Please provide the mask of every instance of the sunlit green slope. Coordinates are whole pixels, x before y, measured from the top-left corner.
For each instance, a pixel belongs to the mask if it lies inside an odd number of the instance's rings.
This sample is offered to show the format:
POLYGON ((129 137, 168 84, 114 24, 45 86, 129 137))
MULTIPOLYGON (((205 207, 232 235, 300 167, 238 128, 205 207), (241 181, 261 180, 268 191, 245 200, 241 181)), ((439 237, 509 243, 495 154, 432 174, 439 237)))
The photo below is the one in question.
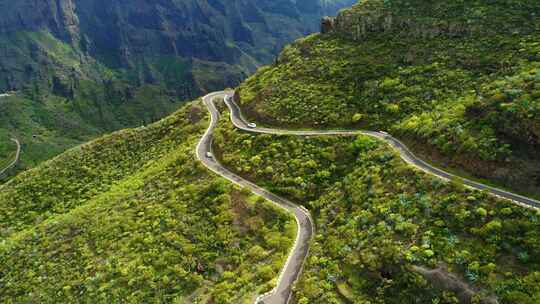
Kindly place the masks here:
POLYGON ((527 194, 540 195, 540 46, 540 2, 530 0, 500 1, 442 1, 366 0, 343 12, 334 20, 327 20, 323 34, 313 35, 298 41, 285 49, 275 64, 262 69, 241 86, 237 98, 250 118, 268 124, 320 128, 336 126, 388 131, 404 140, 425 158, 444 166, 449 165, 462 172, 527 194))
POLYGON ((248 303, 260 292, 270 289, 295 237, 295 223, 290 216, 245 192, 233 188, 230 184, 208 172, 195 158, 194 147, 208 122, 204 109, 193 102, 171 116, 147 127, 121 131, 73 149, 18 176, 0 187, 0 296, 2 302, 79 303, 155 302, 248 303))
POLYGON ((350 137, 323 136, 302 138, 290 136, 254 135, 236 130, 230 123, 223 121, 215 133, 215 150, 225 166, 252 181, 307 207, 311 212, 317 225, 316 233, 304 271, 295 290, 293 303, 305 304, 377 303, 397 304, 408 303, 472 303, 533 304, 540 302, 540 212, 521 207, 479 191, 470 191, 458 182, 445 182, 408 165, 384 143, 366 136, 350 137))

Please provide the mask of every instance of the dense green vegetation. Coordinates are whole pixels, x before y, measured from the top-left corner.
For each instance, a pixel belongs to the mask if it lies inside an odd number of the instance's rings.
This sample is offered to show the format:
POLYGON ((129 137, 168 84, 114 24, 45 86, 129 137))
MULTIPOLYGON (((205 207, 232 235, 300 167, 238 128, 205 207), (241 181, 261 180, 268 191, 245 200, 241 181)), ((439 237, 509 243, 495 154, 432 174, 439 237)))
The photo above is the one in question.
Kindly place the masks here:
POLYGON ((7 166, 14 160, 16 152, 16 144, 11 141, 10 140, 10 144, 8 144, 0 146, 0 170, 1 170, 7 166))
MULTIPOLYGON (((74 303, 252 303, 256 295, 271 289, 295 237, 295 223, 290 215, 207 171, 194 157, 194 147, 209 122, 205 110, 197 101, 152 125, 114 133, 70 150, 0 185, 0 298, 3 302, 74 303)), ((469 1, 365 0, 325 25, 325 34, 309 36, 286 48, 273 66, 265 67, 241 86, 236 97, 250 119, 266 124, 305 128, 348 127, 386 130, 400 137, 426 159, 454 166, 524 192, 540 194, 540 81, 539 4, 536 0, 475 0, 469 1)), ((307 137, 253 135, 236 129, 224 118, 215 131, 215 156, 232 171, 311 210, 317 229, 302 276, 294 289, 293 304, 388 303, 468 303, 535 304, 540 302, 540 213, 462 186, 458 181, 448 183, 407 166, 385 143, 366 136, 348 137, 333 136, 307 137)), ((217 86, 229 66, 218 61, 186 60, 177 57, 125 56, 99 51, 94 55, 103 62, 85 70, 80 64, 87 59, 53 35, 41 32, 20 34, 8 39, 22 39, 23 53, 32 48, 47 65, 28 68, 41 78, 15 96, 0 98, 0 163, 12 153, 9 136, 16 135, 23 142, 23 164, 32 165, 86 139, 123 126, 149 123, 173 110, 191 85, 204 81, 217 86), (109 69, 129 57, 133 69, 109 69)), ((243 53, 232 75, 242 74, 241 64, 254 65, 243 53)), ((246 28, 237 24, 236 38, 247 40, 246 28)), ((161 36, 145 28, 140 35, 149 39, 161 36)), ((269 1, 269 9, 277 9, 289 2, 269 1)), ((224 55, 237 48, 224 40, 224 55)), ((67 33, 83 47, 78 33, 67 33)))
POLYGON ((424 157, 438 163, 464 169, 474 175, 528 194, 540 195, 540 160, 539 156, 540 104, 538 77, 540 60, 539 25, 540 4, 533 0, 503 1, 395 1, 367 0, 340 14, 325 34, 312 35, 285 48, 276 64, 263 68, 241 86, 236 97, 249 118, 265 124, 293 127, 350 127, 389 131, 406 141, 424 157))
POLYGON ((105 92, 105 88, 88 82, 77 94, 74 100, 47 94, 40 102, 21 94, 0 99, 0 147, 11 146, 10 136, 16 136, 23 145, 21 169, 33 167, 42 161, 50 158, 77 144, 98 136, 102 133, 134 125, 143 125, 154 121, 172 111, 179 105, 179 100, 170 97, 163 93, 159 87, 153 86, 146 86, 135 90, 132 97, 113 96, 114 91, 105 92))
POLYGON ((305 206, 312 211, 317 225, 317 231, 304 272, 295 290, 295 303, 497 303, 538 303, 540 299, 540 213, 514 205, 479 191, 471 191, 455 183, 448 183, 409 167, 386 144, 366 136, 350 137, 308 137, 253 135, 235 129, 230 122, 223 119, 215 133, 215 149, 222 162, 229 168, 248 179, 305 206))
POLYGON ((3 14, 0 26, 0 94, 12 90, 19 91, 18 98, 0 98, 0 149, 7 144, 4 134, 18 136, 24 146, 20 171, 34 166, 76 145, 111 131, 151 123, 177 109, 180 103, 208 92, 237 84, 261 64, 270 62, 285 43, 317 30, 320 16, 324 14, 334 14, 338 9, 352 4, 354 0, 251 1, 243 2, 218 0, 202 3, 193 0, 161 1, 146 0, 137 2, 112 1, 60 0, 54 2, 22 0, 16 2, 0 1, 0 10, 11 12, 3 14))
POLYGON ((444 152, 473 153, 477 150, 481 158, 491 160, 509 156, 510 152, 510 144, 503 145, 498 144, 496 134, 500 134, 513 139, 518 149, 518 143, 527 144, 537 147, 540 142, 540 121, 537 121, 540 110, 540 103, 536 100, 540 94, 540 65, 536 64, 514 76, 486 84, 481 87, 480 96, 471 95, 463 97, 461 102, 446 109, 440 108, 428 113, 423 113, 405 120, 397 127, 404 132, 416 132, 415 135, 425 140, 432 139, 432 144, 437 146, 444 152), (473 130, 483 136, 477 139, 472 134, 467 134, 467 130, 473 130))
POLYGON ((36 32, 18 32, 10 34, 0 35, 0 46, 13 49, 13 57, 6 69, 18 70, 20 66, 26 64, 30 74, 39 80, 28 81, 18 93, 8 97, 0 97, 0 147, 8 145, 10 136, 16 136, 23 145, 23 151, 20 169, 30 168, 80 143, 87 141, 104 133, 123 128, 147 124, 153 122, 177 109, 182 99, 166 89, 164 85, 152 84, 135 85, 135 81, 120 72, 112 70, 98 63, 81 62, 80 55, 71 45, 56 38, 51 33, 44 31, 36 32), (33 63, 34 58, 28 58, 28 50, 39 50, 39 57, 52 58, 39 63, 33 63))
POLYGON ((201 107, 194 102, 169 117, 147 127, 121 131, 80 146, 17 176, 0 187, 0 298, 7 303, 35 302, 46 303, 71 303, 82 302, 103 303, 127 302, 132 303, 164 302, 171 303, 251 303, 255 295, 270 289, 285 260, 296 233, 294 220, 278 208, 234 187, 203 168, 194 156, 194 146, 206 127, 208 121, 201 107))

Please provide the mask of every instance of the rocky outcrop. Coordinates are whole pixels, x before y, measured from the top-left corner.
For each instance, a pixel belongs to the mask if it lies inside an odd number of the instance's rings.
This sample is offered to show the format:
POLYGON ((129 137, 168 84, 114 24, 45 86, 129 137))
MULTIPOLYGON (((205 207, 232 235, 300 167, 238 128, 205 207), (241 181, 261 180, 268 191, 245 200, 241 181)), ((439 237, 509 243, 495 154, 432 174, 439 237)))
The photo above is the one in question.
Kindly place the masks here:
POLYGON ((340 12, 330 27, 325 27, 326 32, 331 31, 354 40, 363 40, 369 35, 377 35, 389 33, 395 36, 406 38, 433 38, 439 36, 460 37, 468 35, 494 35, 498 33, 511 33, 516 34, 516 29, 523 31, 530 32, 539 30, 534 23, 523 25, 520 20, 525 19, 534 20, 540 12, 540 3, 536 1, 525 1, 519 5, 530 7, 526 10, 512 3, 501 2, 496 6, 477 6, 483 3, 466 5, 450 1, 443 3, 435 1, 431 2, 421 1, 403 1, 365 0, 351 8, 340 12), (526 11, 528 16, 520 16, 526 11))
POLYGON ((76 40, 79 34, 79 23, 76 11, 76 5, 75 0, 57 0, 35 1, 24 0, 18 1, 10 1, 4 0, 0 2, 0 11, 5 12, 0 20, 0 34, 12 33, 20 31, 36 31, 45 30, 49 31, 59 38, 70 42, 76 40))
POLYGON ((392 33, 398 35, 405 35, 409 37, 428 38, 432 38, 440 35, 457 36, 461 36, 469 34, 474 29, 465 24, 458 22, 446 22, 435 24, 426 24, 419 22, 415 18, 399 16, 389 11, 382 9, 380 10, 370 11, 365 14, 359 14, 354 11, 347 11, 343 12, 336 18, 332 28, 339 33, 345 34, 355 40, 361 40, 371 33, 392 33))
POLYGON ((321 22, 321 33, 324 34, 331 32, 334 28, 335 18, 329 17, 323 17, 322 21, 321 22))

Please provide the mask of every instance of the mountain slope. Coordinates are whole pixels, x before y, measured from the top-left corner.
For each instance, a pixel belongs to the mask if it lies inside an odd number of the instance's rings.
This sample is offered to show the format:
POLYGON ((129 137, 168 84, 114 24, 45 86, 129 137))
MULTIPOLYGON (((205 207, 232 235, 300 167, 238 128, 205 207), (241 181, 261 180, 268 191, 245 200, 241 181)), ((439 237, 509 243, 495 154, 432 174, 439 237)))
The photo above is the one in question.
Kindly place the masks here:
POLYGON ((136 302, 164 302, 249 303, 259 293, 268 290, 284 261, 296 233, 294 219, 267 203, 233 187, 205 170, 197 161, 194 154, 195 145, 209 121, 198 104, 189 104, 171 116, 148 127, 121 131, 73 149, 22 174, 0 186, 0 263, 0 296, 4 301, 53 303, 86 302, 108 303, 121 301, 136 302))
POLYGON ((0 98, 0 144, 8 143, 9 135, 16 135, 23 143, 22 167, 30 167, 72 146, 106 132, 152 122, 174 111, 184 100, 198 96, 207 91, 236 85, 261 64, 270 62, 285 43, 318 29, 318 19, 324 14, 333 14, 340 8, 352 4, 353 0, 252 1, 194 0, 170 1, 88 1, 70 0, 48 1, 14 1, 0 0, 0 9, 7 12, 0 22, 0 92, 18 90, 17 98, 0 98))
POLYGON ((540 298, 540 290, 537 286, 540 275, 538 237, 540 220, 538 211, 527 209, 484 192, 467 189, 459 182, 447 182, 408 165, 382 141, 366 136, 312 136, 253 134, 238 131, 230 122, 223 120, 215 131, 214 152, 225 166, 247 179, 295 202, 300 203, 310 210, 317 225, 316 233, 304 271, 296 287, 292 303, 536 303, 540 298))
MULTIPOLYGON (((95 302, 134 301, 225 303, 250 303, 257 292, 268 290, 282 265, 295 232, 292 218, 209 175, 194 158, 194 147, 208 121, 198 104, 191 104, 170 117, 148 127, 118 132, 67 152, 35 169, 26 172, 0 187, 1 223, 0 260, 4 266, 0 271, 0 295, 13 301, 74 302, 90 299, 95 302)), ((314 215, 318 228, 302 278, 295 290, 294 303, 346 303, 360 301, 399 303, 417 301, 447 303, 469 302, 496 303, 535 303, 540 293, 537 287, 539 278, 538 213, 495 198, 482 192, 465 189, 457 183, 447 183, 410 168, 383 143, 363 136, 352 138, 327 136, 300 138, 289 136, 253 135, 236 131, 228 121, 222 119, 215 135, 216 155, 226 166, 253 181, 306 206, 314 215)))
POLYGON ((462 174, 473 175, 530 195, 540 195, 538 120, 539 103, 536 82, 540 55, 538 46, 540 5, 535 1, 479 1, 457 2, 435 1, 388 1, 366 0, 340 13, 336 19, 326 19, 323 23, 324 34, 311 36, 298 41, 284 50, 275 64, 262 69, 239 88, 237 99, 251 119, 269 124, 296 127, 323 127, 327 126, 360 127, 375 130, 386 129, 403 139, 425 158, 442 165, 453 167, 462 174))
MULTIPOLYGON (((68 77, 70 73, 92 75, 93 63, 98 63, 145 83, 163 80, 172 81, 170 73, 181 73, 181 71, 170 71, 171 66, 161 61, 169 60, 168 64, 186 64, 188 72, 209 65, 219 73, 219 66, 241 67, 244 72, 251 71, 261 62, 269 62, 277 51, 287 42, 318 29, 318 19, 325 14, 333 14, 340 8, 354 3, 346 0, 324 1, 315 0, 289 1, 241 1, 225 2, 220 0, 146 1, 89 1, 68 0, 37 2, 24 0, 14 4, 8 1, 0 1, 0 6, 11 11, 0 24, 0 32, 3 39, 2 47, 5 53, 0 64, 2 68, 0 90, 15 89, 41 77, 68 77), (49 69, 56 69, 56 73, 51 74, 49 69)), ((209 90, 213 88, 202 85, 193 89, 209 90)), ((174 88, 180 88, 184 82, 173 83, 174 88)), ((236 81, 222 79, 220 86, 228 85, 223 81, 236 81)), ((236 71, 238 77, 241 71, 236 71)))

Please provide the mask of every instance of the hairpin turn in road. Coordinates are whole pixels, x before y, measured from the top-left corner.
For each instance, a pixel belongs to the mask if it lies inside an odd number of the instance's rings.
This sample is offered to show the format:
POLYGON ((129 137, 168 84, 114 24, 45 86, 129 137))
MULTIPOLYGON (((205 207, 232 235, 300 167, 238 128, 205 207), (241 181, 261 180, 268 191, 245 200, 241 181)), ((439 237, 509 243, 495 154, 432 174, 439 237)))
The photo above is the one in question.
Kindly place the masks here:
POLYGON ((294 215, 298 226, 296 240, 285 264, 281 271, 275 288, 263 295, 257 297, 255 303, 276 304, 287 304, 290 300, 292 288, 302 270, 304 262, 309 252, 309 244, 314 232, 314 223, 308 210, 272 193, 233 173, 217 162, 212 153, 212 135, 219 118, 219 113, 214 103, 215 99, 223 99, 230 111, 230 118, 236 128, 249 132, 280 135, 295 135, 299 136, 330 135, 352 136, 361 134, 377 138, 386 142, 399 152, 402 159, 409 164, 423 171, 448 181, 456 178, 465 185, 470 188, 486 191, 499 197, 510 200, 522 206, 536 209, 540 208, 540 201, 459 177, 435 167, 418 158, 401 142, 387 133, 383 132, 352 130, 288 130, 265 128, 261 128, 247 122, 243 117, 240 109, 232 98, 234 92, 230 91, 213 92, 203 97, 203 102, 210 112, 211 118, 210 125, 198 144, 196 150, 197 158, 210 170, 232 182, 242 187, 246 187, 256 194, 270 201, 294 215))

